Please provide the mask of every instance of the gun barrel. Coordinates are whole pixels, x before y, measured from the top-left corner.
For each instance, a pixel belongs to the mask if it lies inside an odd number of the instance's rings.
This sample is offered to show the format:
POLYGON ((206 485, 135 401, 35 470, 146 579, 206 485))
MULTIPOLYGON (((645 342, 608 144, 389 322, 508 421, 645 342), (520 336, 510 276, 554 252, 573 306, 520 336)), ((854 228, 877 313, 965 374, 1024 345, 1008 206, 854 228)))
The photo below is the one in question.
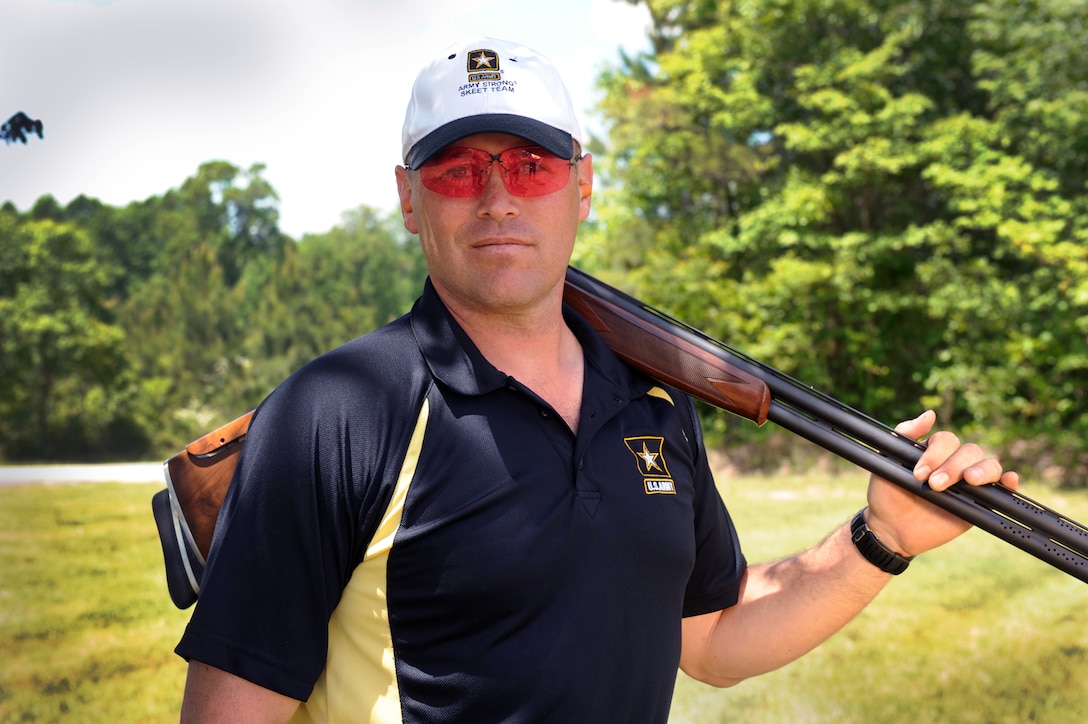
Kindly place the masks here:
MULTIPOLYGON (((587 305, 592 309, 591 323, 624 326, 599 329, 611 347, 630 364, 659 379, 658 360, 648 364, 641 354, 649 329, 653 329, 652 338, 688 350, 686 357, 717 358, 719 365, 746 380, 749 387, 757 387, 761 380, 770 393, 770 404, 757 416, 749 409, 713 393, 701 378, 679 388, 705 402, 761 424, 768 420, 893 483, 1084 582, 1088 582, 1088 527, 1000 484, 973 486, 960 482, 940 493, 914 478, 912 471, 926 444, 898 433, 891 427, 775 369, 571 267, 567 274, 567 300, 580 310, 587 305)), ((671 370, 673 375, 684 375, 684 368, 671 370)))

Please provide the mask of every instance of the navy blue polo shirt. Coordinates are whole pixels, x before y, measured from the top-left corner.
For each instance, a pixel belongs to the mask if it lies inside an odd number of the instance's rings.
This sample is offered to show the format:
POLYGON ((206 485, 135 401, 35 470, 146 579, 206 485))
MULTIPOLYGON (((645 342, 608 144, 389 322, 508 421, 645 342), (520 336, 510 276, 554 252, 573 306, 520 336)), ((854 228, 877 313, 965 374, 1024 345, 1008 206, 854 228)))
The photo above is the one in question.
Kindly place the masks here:
POLYGON ((195 612, 176 651, 305 702, 296 718, 302 721, 664 721, 667 717, 680 654, 680 619, 734 605, 745 564, 731 521, 713 484, 692 402, 622 364, 583 321, 567 309, 567 321, 583 346, 587 365, 578 434, 540 397, 487 362, 454 321, 429 283, 409 315, 316 359, 286 380, 257 410, 220 520, 195 612))

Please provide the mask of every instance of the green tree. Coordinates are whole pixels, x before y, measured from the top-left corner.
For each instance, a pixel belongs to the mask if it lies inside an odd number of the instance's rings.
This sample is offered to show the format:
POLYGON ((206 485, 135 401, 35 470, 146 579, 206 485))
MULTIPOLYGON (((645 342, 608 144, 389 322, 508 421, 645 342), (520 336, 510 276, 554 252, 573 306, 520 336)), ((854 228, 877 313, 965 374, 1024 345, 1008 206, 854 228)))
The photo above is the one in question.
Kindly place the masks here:
POLYGON ((245 382, 237 390, 245 395, 238 403, 252 406, 295 369, 320 354, 376 328, 406 313, 420 290, 426 271, 419 243, 403 230, 399 217, 382 218, 372 209, 361 207, 344 215, 344 223, 323 234, 307 235, 298 244, 288 248, 284 260, 252 296, 258 299, 241 351, 246 371, 245 382))
POLYGON ((0 314, 0 427, 4 455, 20 457, 51 457, 86 448, 114 419, 102 403, 116 390, 123 370, 123 331, 113 322, 104 301, 109 282, 108 271, 98 264, 88 235, 71 225, 50 220, 25 220, 5 210, 0 215, 0 314))
MULTIPOLYGON (((927 148, 935 159, 927 170, 928 179, 955 212, 953 222, 962 235, 990 240, 990 253, 976 255, 967 278, 979 278, 978 269, 988 264, 1005 284, 981 283, 971 304, 950 305, 946 299, 936 299, 960 328, 969 325, 962 348, 984 350, 979 363, 968 367, 961 357, 947 354, 928 382, 945 396, 959 390, 964 408, 1017 443, 1023 458, 1054 463, 1067 481, 1082 484, 1088 479, 1087 447, 1088 320, 1088 236, 1083 221, 1088 215, 1084 192, 1088 173, 1088 71, 1077 57, 1088 34, 1088 3, 1078 0, 1037 1, 1007 4, 989 3, 976 8, 970 28, 975 45, 973 68, 988 101, 983 118, 959 115, 945 119, 927 148)), ((957 270, 933 270, 947 277, 957 270)))
POLYGON ((243 334, 245 321, 238 313, 238 294, 224 283, 224 271, 218 264, 215 251, 205 243, 191 249, 186 257, 177 262, 171 275, 156 275, 138 286, 121 311, 121 322, 130 333, 129 355, 144 379, 162 381, 165 385, 161 425, 165 434, 175 440, 190 440, 231 414, 215 402, 223 395, 228 393, 239 371, 237 349, 243 334))
POLYGON ((607 172, 621 186, 608 220, 595 245, 594 258, 628 260, 627 283, 652 302, 765 361, 889 421, 915 414, 919 404, 936 404, 944 422, 1008 448, 1016 438, 1048 435, 1056 423, 1071 432, 1057 458, 1072 466, 1086 448, 1088 418, 1073 388, 1083 389, 1083 241, 1079 223, 1085 179, 1085 75, 1076 51, 1086 41, 1085 3, 1075 0, 963 3, 947 0, 773 0, 759 3, 650 0, 653 52, 627 59, 602 77, 612 147, 607 172), (634 249, 625 230, 644 225, 634 249))
POLYGON ((144 388, 141 399, 154 399, 161 409, 154 427, 154 444, 176 445, 243 411, 234 407, 248 374, 242 347, 252 325, 262 325, 255 312, 291 242, 278 228, 277 195, 261 175, 264 167, 258 163, 244 171, 225 161, 206 162, 177 188, 115 212, 116 226, 99 235, 105 249, 134 251, 134 261, 124 268, 125 298, 120 308, 120 319, 130 334, 129 353, 144 388))
POLYGON ((114 207, 80 194, 65 207, 57 220, 70 223, 80 228, 91 237, 99 264, 108 269, 111 277, 110 296, 122 301, 130 295, 132 285, 168 267, 163 257, 165 249, 158 223, 160 196, 134 202, 123 208, 114 207))
POLYGON ((244 171, 226 162, 203 163, 196 174, 168 192, 118 208, 81 195, 65 206, 45 195, 24 215, 9 203, 0 208, 0 420, 0 455, 46 458, 166 456, 199 435, 255 406, 282 379, 311 358, 406 313, 419 292, 426 270, 418 242, 406 233, 398 217, 384 217, 363 206, 346 214, 342 226, 296 243, 279 230, 276 192, 263 178, 259 163, 244 171))

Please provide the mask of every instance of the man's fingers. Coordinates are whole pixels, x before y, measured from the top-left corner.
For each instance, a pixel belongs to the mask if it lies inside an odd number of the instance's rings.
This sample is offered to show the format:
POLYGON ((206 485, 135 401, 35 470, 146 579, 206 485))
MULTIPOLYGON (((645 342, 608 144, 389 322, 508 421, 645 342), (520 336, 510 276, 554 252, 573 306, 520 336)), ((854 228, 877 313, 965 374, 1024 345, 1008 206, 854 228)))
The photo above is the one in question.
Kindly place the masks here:
MULTIPOLYGON (((1000 463, 996 458, 986 456, 981 447, 974 443, 964 443, 953 433, 946 431, 936 431, 926 441, 926 449, 920 457, 913 471, 916 479, 927 482, 932 489, 940 491, 961 480, 973 485, 981 485, 999 481, 1011 489, 1017 489, 1020 477, 1014 472, 1004 472, 1000 463)), ((895 431, 914 439, 920 439, 930 432, 936 420, 936 414, 931 410, 927 410, 914 419, 901 422, 895 427, 895 431)))
MULTIPOLYGON (((997 482, 1001 482, 1014 489, 1018 484, 1018 475, 1014 473, 1005 473, 999 460, 993 457, 987 457, 981 447, 973 443, 966 443, 957 447, 952 448, 952 452, 939 464, 940 455, 935 455, 932 472, 928 477, 929 486, 935 490, 943 490, 960 480, 976 486, 997 482)), ((918 473, 924 473, 928 463, 928 449, 914 472, 920 480, 927 480, 918 473)), ((953 445, 954 434, 948 440, 938 432, 933 438, 941 437, 940 443, 944 446, 953 445)))
POLYGON ((939 490, 943 489, 958 479, 963 467, 975 461, 968 459, 959 470, 955 470, 956 477, 951 479, 952 471, 949 464, 954 456, 959 454, 961 450, 959 438, 953 433, 946 431, 937 431, 926 442, 926 449, 919 459, 913 471, 916 478, 921 481, 929 481, 931 487, 939 490))
POLYGON ((900 422, 895 428, 896 431, 911 438, 917 439, 925 435, 932 427, 936 419, 936 414, 931 410, 926 410, 917 417, 913 419, 900 422))
POLYGON ((981 485, 998 481, 1001 477, 1002 473, 1002 467, 997 459, 990 457, 973 464, 963 471, 963 478, 965 482, 974 485, 981 485))
POLYGON ((1019 486, 1019 474, 1014 471, 1006 471, 1002 473, 999 483, 1005 486, 1012 490, 1017 490, 1019 486))

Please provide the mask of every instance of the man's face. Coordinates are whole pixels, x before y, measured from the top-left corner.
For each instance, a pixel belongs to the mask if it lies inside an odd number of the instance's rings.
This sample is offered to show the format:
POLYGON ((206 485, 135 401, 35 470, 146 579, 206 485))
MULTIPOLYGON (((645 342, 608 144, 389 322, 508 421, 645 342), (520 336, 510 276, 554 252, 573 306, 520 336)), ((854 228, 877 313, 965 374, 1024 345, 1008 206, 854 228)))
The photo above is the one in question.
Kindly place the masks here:
MULTIPOLYGON (((423 186, 417 173, 398 166, 396 173, 405 229, 419 235, 433 284, 447 305, 457 311, 525 313, 553 295, 562 295, 562 284, 579 223, 589 215, 592 183, 592 160, 586 156, 572 168, 569 180, 559 191, 541 196, 521 197, 512 195, 503 183, 501 170, 495 162, 482 193, 472 198, 447 197, 423 186)), ((454 145, 496 153, 533 144, 520 137, 504 134, 481 134, 462 139, 454 145)))

